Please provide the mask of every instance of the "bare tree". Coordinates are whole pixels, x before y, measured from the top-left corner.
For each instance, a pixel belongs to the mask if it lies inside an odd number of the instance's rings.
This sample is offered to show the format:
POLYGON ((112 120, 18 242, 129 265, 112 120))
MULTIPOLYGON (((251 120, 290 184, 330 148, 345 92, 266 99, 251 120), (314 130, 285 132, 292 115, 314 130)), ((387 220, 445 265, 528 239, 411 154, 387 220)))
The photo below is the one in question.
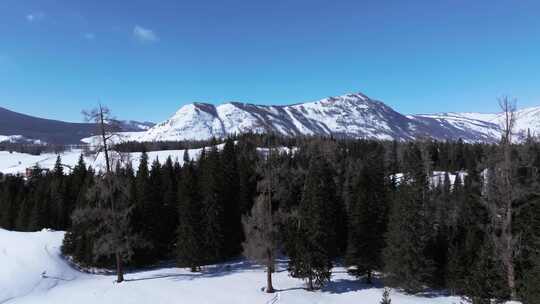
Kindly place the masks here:
POLYGON ((269 154, 264 165, 263 174, 263 178, 258 184, 258 188, 259 194, 256 199, 249 215, 242 218, 246 239, 243 244, 244 254, 247 258, 266 266, 267 278, 267 282, 266 293, 272 293, 275 291, 272 283, 272 273, 274 272, 276 255, 278 243, 277 239, 278 231, 277 215, 273 208, 274 175, 272 165, 272 149, 270 149, 269 154))
POLYGON ((520 190, 514 179, 514 172, 515 164, 512 158, 512 143, 516 118, 515 105, 515 101, 505 97, 499 100, 499 104, 502 111, 501 134, 501 141, 499 147, 500 152, 497 160, 490 169, 487 176, 488 188, 485 203, 490 218, 491 226, 489 233, 490 238, 494 245, 497 257, 499 258, 504 269, 507 285, 511 293, 511 298, 516 299, 516 279, 514 258, 517 254, 519 245, 519 235, 514 234, 513 227, 513 219, 515 212, 515 203, 523 194, 520 190))
POLYGON ((130 201, 126 199, 128 191, 124 188, 128 186, 120 184, 119 177, 113 175, 113 160, 120 161, 125 160, 123 154, 116 152, 112 150, 113 138, 119 137, 117 132, 119 128, 109 109, 99 104, 98 107, 89 111, 82 111, 86 121, 92 122, 96 124, 99 134, 93 144, 93 152, 97 158, 100 153, 103 153, 105 160, 105 175, 98 177, 98 183, 88 192, 96 204, 93 209, 85 210, 80 210, 80 212, 88 212, 100 219, 100 236, 96 240, 94 255, 99 256, 105 254, 114 254, 116 262, 117 282, 119 283, 124 280, 123 271, 123 259, 131 257, 132 246, 130 245, 133 240, 129 228, 129 217, 131 214, 131 209, 125 202, 130 201))
POLYGON ((122 137, 118 132, 120 129, 118 122, 113 116, 109 108, 98 103, 98 107, 90 110, 83 110, 82 113, 86 121, 94 123, 96 126, 98 135, 93 138, 89 152, 97 157, 101 154, 103 154, 105 159, 105 170, 107 174, 111 173, 114 167, 114 161, 124 161, 126 156, 126 155, 112 150, 112 146, 115 138, 118 139, 122 137))

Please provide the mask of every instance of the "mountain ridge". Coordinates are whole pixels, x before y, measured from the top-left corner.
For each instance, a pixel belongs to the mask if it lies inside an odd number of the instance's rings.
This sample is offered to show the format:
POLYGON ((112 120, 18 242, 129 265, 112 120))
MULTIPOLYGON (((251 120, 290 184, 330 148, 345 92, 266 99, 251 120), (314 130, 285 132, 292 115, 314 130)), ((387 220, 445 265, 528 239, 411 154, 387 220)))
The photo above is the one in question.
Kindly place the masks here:
MULTIPOLYGON (((373 99, 362 93, 351 93, 338 96, 328 97, 319 100, 283 105, 265 105, 236 101, 230 101, 217 105, 198 101, 183 105, 171 116, 166 120, 157 124, 133 121, 119 121, 127 141, 158 141, 203 140, 214 137, 221 138, 230 135, 250 132, 257 133, 273 133, 285 136, 325 136, 387 140, 412 140, 422 138, 432 138, 438 140, 454 140, 461 139, 467 142, 479 142, 494 143, 500 139, 499 113, 449 112, 429 114, 416 114, 408 115, 400 113, 380 100, 373 99)), ((36 140, 52 143, 79 143, 94 135, 95 125, 89 124, 71 123, 34 117, 0 108, 0 138, 9 141, 24 139, 29 143, 36 140)), ((534 135, 540 134, 540 107, 531 107, 518 110, 516 126, 518 138, 524 138, 529 131, 534 135)))
POLYGON ((285 105, 264 105, 234 101, 224 103, 217 105, 201 102, 190 103, 179 108, 173 116, 143 133, 135 135, 131 140, 142 141, 205 139, 249 132, 262 133, 275 133, 287 136, 306 135, 314 135, 358 138, 410 140, 417 138, 430 137, 440 140, 454 140, 460 138, 470 142, 486 141, 491 142, 498 140, 498 127, 492 122, 477 119, 463 115, 433 114, 403 115, 381 101, 373 99, 362 93, 351 93, 344 95, 324 98, 319 100, 285 105))
MULTIPOLYGON (((67 122, 59 120, 42 118, 20 113, 1 107, 0 108, 0 142, 23 143, 35 143, 37 142, 55 144, 80 144, 82 138, 89 137, 96 133, 96 125, 91 123, 83 123, 67 122)), ((145 131, 144 126, 150 128, 154 124, 147 122, 125 121, 118 121, 122 131, 145 131)))

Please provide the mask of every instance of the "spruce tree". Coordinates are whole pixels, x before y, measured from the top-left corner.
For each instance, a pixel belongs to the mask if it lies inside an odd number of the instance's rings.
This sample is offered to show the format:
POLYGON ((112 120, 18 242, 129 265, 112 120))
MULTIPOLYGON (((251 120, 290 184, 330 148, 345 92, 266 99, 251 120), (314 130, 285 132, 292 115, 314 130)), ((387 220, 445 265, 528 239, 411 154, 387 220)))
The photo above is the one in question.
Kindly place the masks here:
POLYGON ((241 218, 241 212, 239 203, 240 199, 240 185, 239 187, 240 180, 238 170, 237 157, 237 153, 234 141, 230 138, 228 138, 225 143, 222 153, 221 161, 223 168, 223 200, 224 206, 225 228, 224 235, 227 246, 225 247, 226 251, 224 254, 228 257, 236 256, 241 253, 242 249, 241 243, 244 239, 241 218))
POLYGON ((375 150, 366 160, 364 165, 360 170, 354 181, 353 188, 354 190, 353 199, 349 208, 349 239, 346 258, 347 265, 355 267, 354 274, 358 276, 365 276, 366 282, 371 285, 373 272, 382 268, 382 251, 385 246, 384 234, 386 230, 388 205, 387 186, 384 171, 383 153, 379 150, 375 150))
POLYGON ((223 193, 224 191, 223 174, 220 156, 216 146, 213 146, 207 154, 204 150, 199 161, 199 166, 200 174, 198 179, 204 218, 201 225, 205 228, 203 235, 205 248, 204 255, 208 263, 214 263, 220 261, 225 258, 224 249, 227 245, 225 241, 225 223, 223 193))
POLYGON ((308 291, 323 286, 331 278, 332 258, 336 249, 334 213, 334 205, 336 201, 332 171, 326 159, 321 156, 313 156, 308 170, 298 211, 298 217, 293 226, 294 240, 294 247, 290 253, 289 270, 292 276, 308 280, 308 291))
POLYGON ((131 225, 136 233, 142 234, 149 242, 149 246, 144 250, 137 250, 133 258, 136 264, 145 265, 154 262, 156 258, 152 252, 154 247, 152 238, 149 227, 151 227, 154 218, 151 216, 154 212, 152 203, 151 186, 149 180, 149 164, 148 155, 144 149, 140 157, 137 172, 135 178, 135 197, 132 198, 135 202, 132 218, 131 225))
POLYGON ((162 198, 162 203, 159 214, 161 226, 159 227, 160 233, 161 250, 160 255, 164 257, 169 257, 174 255, 173 246, 175 240, 178 217, 177 209, 178 195, 178 182, 173 162, 170 155, 165 162, 161 169, 162 187, 163 191, 162 198))
POLYGON ((180 267, 188 267, 193 271, 198 271, 202 265, 206 262, 205 256, 204 235, 204 228, 202 224, 204 221, 203 205, 201 203, 198 182, 193 162, 184 163, 184 168, 179 183, 178 206, 178 211, 179 217, 177 231, 176 249, 177 255, 177 265, 180 267))
POLYGON ((146 237, 152 244, 152 248, 149 249, 148 253, 151 259, 156 260, 160 258, 162 253, 166 252, 167 244, 164 243, 163 236, 163 226, 164 222, 163 213, 164 206, 163 195, 163 182, 161 164, 157 158, 152 162, 148 182, 148 188, 149 194, 143 216, 147 218, 146 237))
POLYGON ((67 206, 69 203, 67 200, 66 191, 67 193, 66 184, 66 179, 64 175, 64 170, 61 159, 60 155, 58 155, 53 171, 51 179, 50 193, 51 203, 53 205, 52 222, 51 228, 59 230, 66 230, 69 220, 69 210, 67 206))
POLYGON ((428 183, 423 164, 421 153, 416 144, 410 144, 406 150, 404 164, 407 171, 400 182, 389 220, 389 226, 386 238, 386 247, 384 251, 384 258, 386 277, 387 282, 392 285, 401 287, 406 291, 412 293, 419 292, 429 283, 433 270, 433 261, 426 256, 426 250, 430 235, 426 213, 428 183))
POLYGON ((509 299, 510 291, 505 281, 505 275, 503 270, 500 266, 502 262, 496 257, 492 242, 487 239, 481 246, 473 263, 471 268, 467 270, 468 272, 464 279, 465 281, 463 294, 466 301, 475 304, 490 304, 494 298, 500 301, 509 299))
POLYGON ((533 259, 533 262, 530 268, 526 270, 523 278, 522 299, 523 303, 540 303, 540 254, 536 254, 533 259))

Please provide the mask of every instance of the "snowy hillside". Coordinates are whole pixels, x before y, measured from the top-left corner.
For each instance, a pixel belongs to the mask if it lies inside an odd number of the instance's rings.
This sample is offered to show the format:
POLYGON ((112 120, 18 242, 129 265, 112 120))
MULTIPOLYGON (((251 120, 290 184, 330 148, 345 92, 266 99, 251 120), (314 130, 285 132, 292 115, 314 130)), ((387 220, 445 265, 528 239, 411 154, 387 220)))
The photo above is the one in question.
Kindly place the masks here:
MULTIPOLYGON (((6 174, 11 174, 24 173, 26 169, 37 165, 41 168, 46 169, 52 169, 56 163, 57 154, 53 153, 46 153, 39 155, 34 155, 16 152, 10 153, 7 151, 0 151, 0 172, 6 174)), ((174 160, 178 160, 182 166, 183 160, 184 150, 168 150, 164 151, 156 151, 148 152, 149 162, 149 167, 156 158, 162 163, 170 156, 174 160)), ((76 165, 83 150, 74 149, 60 154, 62 164, 69 168, 76 165)), ((98 157, 90 156, 84 158, 86 164, 97 170, 101 169, 105 170, 105 161, 104 157, 101 153, 98 157)), ((138 152, 129 153, 129 157, 135 170, 136 170, 139 164, 140 157, 142 153, 138 152)), ((187 150, 191 159, 197 159, 202 151, 202 149, 193 149, 187 150)), ((222 149, 223 145, 217 145, 218 149, 222 149)))
MULTIPOLYGON (((304 290, 302 281, 289 277, 281 263, 274 277, 275 286, 280 290, 275 294, 266 294, 260 290, 265 283, 265 273, 261 268, 241 260, 230 264, 206 267, 202 273, 191 273, 187 270, 172 267, 139 272, 127 273, 125 282, 119 285, 114 282, 115 276, 85 274, 74 270, 60 255, 60 248, 64 232, 43 231, 31 233, 13 232, 0 229, 0 252, 3 256, 0 260, 0 303, 20 304, 25 303, 59 304, 86 303, 119 303, 144 304, 148 303, 223 304, 291 303, 298 304, 354 304, 358 303, 373 304, 379 303, 382 292, 382 287, 372 287, 361 284, 346 273, 345 269, 337 267, 333 271, 332 282, 321 291, 309 292, 304 290)), ((459 298, 433 295, 419 296, 405 295, 393 290, 391 294, 393 304, 448 304, 459 303, 459 298)))
POLYGON ((429 137, 441 140, 461 138, 469 142, 483 141, 492 142, 498 138, 498 127, 495 123, 461 115, 402 115, 383 103, 360 93, 356 93, 286 106, 268 106, 234 102, 222 104, 217 106, 205 103, 194 103, 183 106, 170 118, 145 132, 127 134, 127 139, 139 141, 161 141, 166 140, 205 139, 249 132, 260 133, 270 132, 289 136, 300 135, 317 135, 341 137, 380 139, 389 140, 393 139, 402 140, 429 137))
MULTIPOLYGON (((463 113, 450 113, 430 114, 414 115, 414 117, 420 118, 429 118, 434 119, 443 124, 449 124, 466 131, 467 132, 473 130, 480 134, 484 134, 485 138, 490 138, 497 141, 500 137, 500 126, 503 121, 503 116, 499 113, 483 113, 465 112, 463 113)), ((526 136, 528 131, 534 136, 540 135, 540 107, 532 107, 519 110, 516 111, 516 118, 515 131, 518 135, 516 139, 522 139, 526 136)))

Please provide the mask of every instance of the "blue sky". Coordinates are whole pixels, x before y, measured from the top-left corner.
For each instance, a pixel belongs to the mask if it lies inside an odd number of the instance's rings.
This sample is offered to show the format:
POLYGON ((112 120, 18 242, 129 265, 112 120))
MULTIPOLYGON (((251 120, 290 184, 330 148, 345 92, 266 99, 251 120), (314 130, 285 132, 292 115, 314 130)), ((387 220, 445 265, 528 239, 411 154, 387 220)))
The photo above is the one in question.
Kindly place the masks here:
POLYGON ((496 111, 496 97, 507 95, 517 98, 519 107, 540 105, 540 1, 464 1, 460 0, 432 1, 361 1, 279 0, 267 1, 249 0, 207 1, 137 0, 94 1, 80 0, 0 0, 0 106, 28 114, 73 121, 81 121, 80 109, 93 107, 100 99, 120 118, 157 121, 165 119, 185 103, 196 101, 216 103, 233 100, 267 104, 284 104, 311 100, 358 91, 385 102, 400 112, 417 113, 452 111, 496 111))

